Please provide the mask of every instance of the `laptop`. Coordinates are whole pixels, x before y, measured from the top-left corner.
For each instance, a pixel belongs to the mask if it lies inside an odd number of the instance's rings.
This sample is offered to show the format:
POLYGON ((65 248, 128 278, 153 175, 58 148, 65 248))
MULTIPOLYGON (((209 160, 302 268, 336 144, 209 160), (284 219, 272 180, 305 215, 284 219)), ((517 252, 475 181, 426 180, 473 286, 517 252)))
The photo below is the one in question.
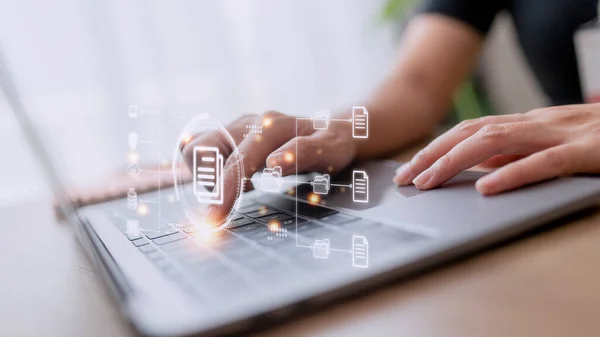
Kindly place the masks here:
MULTIPOLYGON (((492 197, 483 197, 474 189, 474 183, 483 173, 463 172, 439 189, 418 192, 413 186, 397 187, 391 182, 398 163, 387 161, 360 163, 361 171, 349 171, 334 177, 322 175, 304 177, 317 183, 294 185, 294 193, 264 193, 253 191, 246 193, 227 228, 207 234, 195 226, 173 226, 168 224, 183 216, 180 208, 168 203, 162 206, 163 227, 153 231, 144 231, 146 217, 130 223, 131 207, 139 200, 157 200, 159 191, 126 195, 113 201, 77 208, 65 197, 65 179, 57 168, 57 160, 41 140, 3 58, 0 53, 0 87, 56 193, 62 209, 97 271, 116 298, 120 310, 140 334, 150 336, 179 336, 239 333, 266 327, 281 320, 291 319, 354 295, 473 252, 532 229, 559 217, 596 204, 600 195, 600 178, 582 176, 561 178, 492 197), (369 195, 352 195, 347 187, 332 186, 331 178, 360 185, 369 195), (318 203, 311 199, 315 191, 327 192, 318 203)), ((277 171, 266 171, 270 175, 277 175, 277 171)), ((163 188, 162 193, 175 192, 163 188)))

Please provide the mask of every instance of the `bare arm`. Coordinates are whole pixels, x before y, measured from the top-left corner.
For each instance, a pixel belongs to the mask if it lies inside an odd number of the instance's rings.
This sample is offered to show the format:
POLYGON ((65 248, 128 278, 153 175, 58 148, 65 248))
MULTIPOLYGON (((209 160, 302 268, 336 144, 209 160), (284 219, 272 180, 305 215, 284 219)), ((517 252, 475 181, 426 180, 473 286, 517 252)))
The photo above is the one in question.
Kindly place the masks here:
MULTIPOLYGON (((390 75, 377 89, 367 101, 366 106, 369 113, 370 123, 369 140, 356 140, 358 158, 379 156, 395 150, 429 134, 444 117, 450 106, 454 92, 473 67, 483 42, 483 37, 473 29, 465 24, 454 19, 434 14, 422 14, 411 20, 403 37, 397 63, 390 75)), ((342 114, 349 115, 349 111, 342 114)))
MULTIPOLYGON (((439 15, 419 15, 411 20, 403 39, 397 64, 390 75, 365 103, 369 113, 369 139, 353 139, 347 123, 332 123, 327 130, 314 130, 310 121, 304 120, 298 121, 293 117, 270 111, 260 116, 246 116, 228 126, 231 134, 237 134, 248 124, 263 124, 263 134, 251 135, 238 141, 238 150, 243 157, 244 175, 249 178, 264 165, 280 168, 285 175, 308 171, 334 173, 343 169, 356 157, 363 158, 377 156, 390 152, 430 133, 445 115, 455 90, 470 70, 481 47, 482 38, 475 30, 456 20, 439 15)), ((209 218, 217 219, 230 210, 234 201, 234 193, 228 192, 222 205, 212 207, 209 218)), ((228 187, 238 179, 228 172, 236 172, 228 166, 235 166, 235 159, 226 161, 225 191, 233 190, 228 187)), ((208 134, 195 139, 191 145, 207 144, 214 146, 216 136, 208 134)), ((336 117, 348 119, 352 112, 348 109, 339 113, 336 117)))

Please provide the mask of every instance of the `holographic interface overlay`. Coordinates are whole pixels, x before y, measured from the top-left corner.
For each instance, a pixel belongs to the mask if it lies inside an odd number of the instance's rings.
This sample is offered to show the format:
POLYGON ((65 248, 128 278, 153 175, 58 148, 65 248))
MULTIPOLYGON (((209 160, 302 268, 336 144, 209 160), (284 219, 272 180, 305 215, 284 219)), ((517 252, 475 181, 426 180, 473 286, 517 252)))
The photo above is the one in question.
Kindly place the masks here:
POLYGON ((231 134, 217 120, 213 119, 206 113, 193 119, 184 127, 179 136, 173 153, 172 168, 177 201, 181 204, 188 220, 198 227, 219 231, 227 228, 231 220, 235 218, 238 208, 242 201, 244 184, 244 173, 242 157, 231 134), (223 207, 223 200, 234 200, 233 204, 223 212, 221 217, 216 219, 207 217, 209 207, 216 205, 223 207))

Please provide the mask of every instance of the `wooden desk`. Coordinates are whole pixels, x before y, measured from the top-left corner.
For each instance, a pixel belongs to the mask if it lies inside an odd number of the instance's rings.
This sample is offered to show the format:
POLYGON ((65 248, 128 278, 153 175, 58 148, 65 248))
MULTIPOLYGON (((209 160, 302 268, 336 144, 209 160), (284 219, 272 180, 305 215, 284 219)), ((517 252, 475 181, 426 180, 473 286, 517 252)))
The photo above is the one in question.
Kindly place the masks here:
MULTIPOLYGON (((390 286, 372 294, 317 312, 313 315, 263 332, 264 336, 300 335, 337 336, 373 335, 378 336, 438 336, 442 337, 495 336, 598 336, 600 332, 600 210, 595 210, 568 224, 516 241, 416 278, 390 286)), ((51 205, 45 199, 0 210, 3 232, 0 238, 0 285, 0 336, 131 336, 135 334, 120 315, 67 227, 53 222, 51 205)))

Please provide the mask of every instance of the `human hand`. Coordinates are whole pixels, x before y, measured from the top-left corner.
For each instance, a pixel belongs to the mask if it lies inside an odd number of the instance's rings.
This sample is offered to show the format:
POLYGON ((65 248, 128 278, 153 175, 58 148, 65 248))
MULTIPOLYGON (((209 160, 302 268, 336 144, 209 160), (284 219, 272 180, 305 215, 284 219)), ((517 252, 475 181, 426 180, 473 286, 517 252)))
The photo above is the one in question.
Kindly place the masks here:
POLYGON ((520 187, 524 185, 562 176, 578 173, 600 173, 600 156, 598 152, 600 145, 600 104, 585 104, 536 109, 527 113, 485 117, 464 121, 436 139, 414 156, 410 162, 403 165, 397 171, 394 182, 399 185, 409 185, 412 181, 418 189, 430 189, 441 185, 462 171, 478 164, 483 167, 499 169, 477 180, 476 187, 482 195, 492 195, 520 187))
MULTIPOLYGON (((298 172, 315 171, 331 173, 341 170, 349 164, 354 158, 356 151, 351 134, 351 128, 345 127, 339 127, 334 124, 330 124, 327 130, 315 130, 312 125, 312 121, 308 119, 299 119, 276 112, 270 111, 260 115, 251 115, 243 116, 226 127, 236 143, 237 147, 242 158, 244 178, 249 178, 256 172, 265 166, 270 168, 281 166, 283 176, 298 172), (249 134, 244 139, 243 134, 248 132, 247 125, 262 125, 262 134, 249 134)), ((231 157, 232 149, 218 132, 212 132, 195 136, 186 146, 212 146, 220 148, 224 156, 224 200, 222 205, 210 205, 208 212, 208 219, 216 222, 227 214, 235 202, 237 188, 240 178, 235 167, 238 163, 236 158, 231 157)), ((185 161, 192 166, 191 150, 185 161)), ((246 191, 252 186, 249 181, 244 181, 246 191)))

